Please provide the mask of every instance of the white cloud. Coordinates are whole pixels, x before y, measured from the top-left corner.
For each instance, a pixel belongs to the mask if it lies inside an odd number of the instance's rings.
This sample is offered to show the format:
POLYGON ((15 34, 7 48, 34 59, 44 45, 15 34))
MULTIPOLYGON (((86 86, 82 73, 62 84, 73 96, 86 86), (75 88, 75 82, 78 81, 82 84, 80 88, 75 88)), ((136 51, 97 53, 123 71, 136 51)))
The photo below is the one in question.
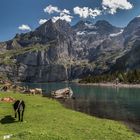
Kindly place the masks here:
POLYGON ((59 19, 64 20, 68 22, 71 22, 73 17, 69 15, 64 13, 60 13, 60 16, 56 16, 52 18, 52 21, 55 22, 59 19))
POLYGON ((79 16, 83 18, 87 18, 89 16, 88 11, 88 7, 85 7, 81 8, 77 6, 78 7, 74 7, 73 9, 74 13, 79 15, 79 16))
POLYGON ((68 21, 66 22, 71 22, 71 21, 73 17, 69 15, 64 13, 60 13, 60 19, 63 20, 68 21))
POLYGON ((27 25, 23 24, 17 28, 20 30, 25 31, 31 31, 31 28, 27 25))
POLYGON ((44 10, 45 13, 53 14, 54 13, 61 13, 70 14, 70 11, 66 9, 60 10, 62 9, 60 9, 56 6, 48 5, 50 6, 47 6, 44 10))
POLYGON ((59 19, 61 18, 58 16, 56 16, 52 18, 52 20, 54 23, 59 19))
POLYGON ((70 14, 70 11, 66 9, 65 9, 61 11, 61 13, 70 14))
POLYGON ((55 6, 50 5, 48 6, 44 9, 45 14, 46 13, 52 14, 55 13, 59 13, 59 15, 58 16, 54 16, 52 19, 53 22, 55 22, 59 19, 64 20, 68 22, 71 22, 73 17, 73 16, 70 15, 70 11, 66 9, 64 9, 62 10, 55 6))
POLYGON ((60 10, 62 9, 60 9, 56 6, 48 5, 50 6, 47 6, 44 10, 45 13, 53 14, 54 13, 61 13, 70 14, 70 11, 66 9, 60 10))
POLYGON ((82 18, 88 18, 89 17, 94 18, 99 15, 101 15, 101 10, 97 9, 98 8, 93 9, 88 7, 81 7, 83 8, 76 6, 78 7, 74 7, 73 9, 74 13, 78 15, 82 18))
POLYGON ((60 13, 61 12, 58 8, 58 7, 50 5, 48 6, 44 9, 45 14, 46 13, 52 14, 56 12, 56 13, 60 13))
POLYGON ((44 24, 47 20, 48 19, 40 19, 39 22, 40 25, 44 24))
POLYGON ((104 10, 106 10, 111 14, 115 14, 117 11, 117 9, 128 10, 133 8, 133 5, 127 0, 103 0, 102 2, 102 6, 104 10))

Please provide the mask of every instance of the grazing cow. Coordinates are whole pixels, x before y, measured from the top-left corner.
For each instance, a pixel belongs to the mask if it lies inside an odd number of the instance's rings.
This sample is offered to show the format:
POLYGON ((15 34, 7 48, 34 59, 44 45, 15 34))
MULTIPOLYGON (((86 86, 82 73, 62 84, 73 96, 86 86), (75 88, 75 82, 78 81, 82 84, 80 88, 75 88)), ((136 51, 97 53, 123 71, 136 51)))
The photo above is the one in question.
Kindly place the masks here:
POLYGON ((0 80, 0 84, 4 84, 5 83, 4 80, 0 80))
POLYGON ((6 86, 8 87, 9 90, 12 86, 12 83, 9 83, 7 82, 3 85, 6 86))
POLYGON ((17 112, 18 114, 18 119, 19 121, 23 121, 24 110, 25 108, 25 104, 23 100, 18 100, 14 103, 13 107, 15 112, 15 118, 17 118, 17 112))
POLYGON ((29 93, 33 95, 35 95, 35 89, 29 89, 29 93))
POLYGON ((8 89, 8 87, 6 86, 4 86, 0 89, 3 91, 7 91, 8 89))
POLYGON ((5 83, 1 89, 2 91, 6 91, 10 89, 11 88, 11 84, 10 83, 6 83, 6 85, 5 83))
POLYGON ((42 94, 42 89, 38 88, 34 88, 36 89, 31 89, 29 90, 31 95, 32 93, 33 95, 38 94, 42 94))
POLYGON ((42 89, 39 88, 35 88, 35 94, 42 94, 42 89))

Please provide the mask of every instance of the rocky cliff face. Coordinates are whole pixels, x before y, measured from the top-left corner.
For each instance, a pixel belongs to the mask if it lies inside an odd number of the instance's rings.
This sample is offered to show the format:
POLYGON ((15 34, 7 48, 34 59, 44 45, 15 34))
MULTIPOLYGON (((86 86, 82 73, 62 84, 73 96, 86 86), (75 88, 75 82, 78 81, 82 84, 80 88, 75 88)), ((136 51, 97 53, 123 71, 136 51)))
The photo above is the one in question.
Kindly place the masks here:
POLYGON ((115 64, 111 67, 111 71, 121 70, 125 71, 137 69, 140 69, 140 17, 137 17, 135 18, 128 24, 126 28, 124 28, 123 36, 124 38, 124 55, 118 59, 117 60, 115 64))
MULTIPOLYGON (((138 28, 139 28, 138 24, 140 20, 136 18, 128 24, 128 26, 124 29, 112 26, 111 24, 106 21, 99 21, 94 24, 88 21, 80 21, 74 26, 70 26, 66 21, 59 20, 54 23, 50 20, 36 29, 37 30, 24 34, 18 34, 11 40, 0 44, 0 49, 1 51, 0 56, 1 68, 0 66, 1 73, 7 74, 11 79, 15 79, 21 81, 39 82, 58 81, 62 81, 70 79, 80 78, 87 75, 92 74, 98 74, 102 73, 106 71, 110 71, 110 68, 117 69, 117 64, 125 57, 126 62, 133 63, 136 59, 136 68, 139 67, 139 60, 137 60, 137 54, 133 61, 132 60, 128 61, 126 58, 129 58, 129 55, 134 55, 139 51, 135 51, 134 43, 140 36, 138 28)), ((139 41, 136 45, 139 46, 139 41)), ((138 50, 140 49, 137 47, 138 50)))

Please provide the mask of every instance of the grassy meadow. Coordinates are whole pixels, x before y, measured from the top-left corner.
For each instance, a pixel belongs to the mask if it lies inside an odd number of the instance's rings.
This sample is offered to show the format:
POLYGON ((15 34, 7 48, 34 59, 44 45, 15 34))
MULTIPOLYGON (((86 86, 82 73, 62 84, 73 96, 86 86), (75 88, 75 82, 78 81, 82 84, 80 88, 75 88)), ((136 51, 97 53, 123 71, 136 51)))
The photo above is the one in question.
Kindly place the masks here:
POLYGON ((49 99, 45 97, 42 97, 38 95, 32 96, 16 93, 8 92, 10 93, 4 93, 0 92, 0 98, 7 97, 12 97, 16 99, 22 99, 24 100, 26 105, 24 117, 24 121, 23 122, 19 122, 16 120, 10 123, 8 120, 3 125, 2 121, 4 117, 9 115, 14 116, 14 112, 12 108, 12 103, 8 103, 0 102, 0 140, 3 140, 4 136, 7 135, 12 134, 12 137, 10 137, 10 140, 140 140, 140 135, 137 134, 128 129, 127 127, 119 122, 105 119, 101 119, 94 117, 78 112, 64 108, 60 103, 52 99, 49 99))

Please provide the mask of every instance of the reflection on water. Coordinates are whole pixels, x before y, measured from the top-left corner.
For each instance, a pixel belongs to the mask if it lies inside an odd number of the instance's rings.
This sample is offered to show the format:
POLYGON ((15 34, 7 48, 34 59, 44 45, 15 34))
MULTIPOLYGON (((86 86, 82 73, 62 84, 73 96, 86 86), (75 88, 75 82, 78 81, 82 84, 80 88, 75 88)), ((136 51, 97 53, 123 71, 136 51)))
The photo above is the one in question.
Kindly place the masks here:
POLYGON ((22 85, 27 85, 32 88, 36 87, 41 88, 44 90, 45 94, 49 95, 52 90, 60 89, 61 88, 68 87, 68 86, 72 88, 74 92, 74 97, 75 97, 74 101, 73 99, 65 101, 61 100, 59 101, 62 103, 67 107, 78 111, 103 118, 107 118, 116 120, 120 120, 128 123, 132 125, 133 129, 138 132, 140 133, 140 89, 130 88, 118 88, 104 87, 86 86, 82 86, 72 83, 69 84, 65 83, 52 83, 40 84, 26 83, 22 83, 22 85))

